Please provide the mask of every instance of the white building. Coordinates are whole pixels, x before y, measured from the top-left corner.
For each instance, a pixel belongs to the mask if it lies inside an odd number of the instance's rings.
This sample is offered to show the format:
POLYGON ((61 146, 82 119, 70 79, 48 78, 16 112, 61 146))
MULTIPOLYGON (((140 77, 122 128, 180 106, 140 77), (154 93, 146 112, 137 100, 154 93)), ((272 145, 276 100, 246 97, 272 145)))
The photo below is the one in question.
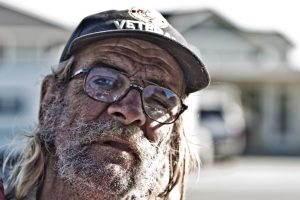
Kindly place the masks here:
MULTIPOLYGON (((288 53, 293 45, 286 37, 279 33, 273 32, 257 32, 245 30, 235 25, 215 12, 208 10, 199 10, 181 13, 166 13, 169 20, 195 47, 207 66, 212 78, 212 85, 235 84, 240 90, 244 112, 246 116, 247 136, 247 153, 300 154, 300 73, 289 66, 288 53)), ((29 130, 36 125, 38 112, 40 84, 43 76, 49 72, 50 66, 57 64, 61 50, 60 47, 65 43, 73 28, 69 29, 63 26, 40 17, 0 3, 0 139, 2 143, 7 136, 17 132, 21 129, 29 130)))
MULTIPOLYGON (((186 37, 188 41, 196 46, 201 51, 198 52, 203 59, 211 75, 213 85, 233 84, 240 88, 243 107, 246 116, 247 134, 247 147, 246 152, 250 153, 267 154, 300 154, 300 72, 292 69, 287 58, 289 51, 293 45, 286 37, 279 33, 275 32, 258 32, 245 30, 238 27, 226 19, 215 12, 210 10, 197 10, 190 12, 176 12, 166 14, 172 24, 186 37)), ((205 97, 205 90, 202 95, 205 97)))
POLYGON ((59 48, 65 43, 70 33, 70 29, 58 24, 10 6, 0 3, 0 144, 4 143, 6 137, 22 130, 30 130, 37 123, 40 84, 43 77, 46 73, 50 71, 50 67, 58 63, 59 48))

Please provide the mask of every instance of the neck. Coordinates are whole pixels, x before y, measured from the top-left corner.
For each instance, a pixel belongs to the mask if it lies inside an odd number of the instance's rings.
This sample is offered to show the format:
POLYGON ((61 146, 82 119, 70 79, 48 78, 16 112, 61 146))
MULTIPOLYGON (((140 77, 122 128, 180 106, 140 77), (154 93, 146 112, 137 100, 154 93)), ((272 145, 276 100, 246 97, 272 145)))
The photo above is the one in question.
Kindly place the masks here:
POLYGON ((119 199, 121 198, 109 196, 107 194, 103 194, 99 191, 92 191, 88 188, 82 188, 76 187, 76 182, 70 183, 60 177, 56 169, 55 160, 52 156, 48 160, 47 165, 45 170, 44 179, 42 185, 37 192, 37 199, 42 200, 51 200, 55 199, 60 200, 86 200, 84 199, 93 200, 99 199, 108 200, 119 199))

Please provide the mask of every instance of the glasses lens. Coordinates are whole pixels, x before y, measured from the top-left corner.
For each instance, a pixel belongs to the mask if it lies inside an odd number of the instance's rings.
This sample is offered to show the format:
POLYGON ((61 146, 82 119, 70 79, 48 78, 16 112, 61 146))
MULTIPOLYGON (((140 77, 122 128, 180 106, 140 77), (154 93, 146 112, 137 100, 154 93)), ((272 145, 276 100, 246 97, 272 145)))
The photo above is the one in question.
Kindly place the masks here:
POLYGON ((181 109, 181 102, 179 97, 172 91, 166 88, 161 87, 152 85, 151 85, 144 88, 143 95, 143 102, 145 111, 150 118, 161 123, 171 123, 175 121, 181 109))
POLYGON ((89 72, 86 78, 85 83, 85 92, 91 97, 96 100, 109 103, 112 102, 117 101, 126 91, 129 87, 130 83, 126 76, 125 76, 116 70, 110 68, 106 68, 94 67, 89 72))

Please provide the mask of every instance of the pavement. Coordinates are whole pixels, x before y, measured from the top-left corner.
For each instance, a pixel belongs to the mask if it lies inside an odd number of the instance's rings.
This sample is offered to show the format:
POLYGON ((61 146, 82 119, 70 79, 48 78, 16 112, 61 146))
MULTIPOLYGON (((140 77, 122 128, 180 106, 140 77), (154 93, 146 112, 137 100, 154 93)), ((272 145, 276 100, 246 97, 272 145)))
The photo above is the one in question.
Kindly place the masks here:
POLYGON ((240 157, 214 164, 210 166, 204 166, 200 171, 200 175, 192 174, 187 182, 187 190, 186 199, 189 200, 300 200, 300 157, 240 157))

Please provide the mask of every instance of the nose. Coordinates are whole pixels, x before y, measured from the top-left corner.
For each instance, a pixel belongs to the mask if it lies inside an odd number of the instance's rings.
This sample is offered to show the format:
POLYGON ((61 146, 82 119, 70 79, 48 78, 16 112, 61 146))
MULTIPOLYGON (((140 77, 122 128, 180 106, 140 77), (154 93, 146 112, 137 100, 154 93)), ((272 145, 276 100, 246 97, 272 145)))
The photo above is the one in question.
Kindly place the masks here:
POLYGON ((137 90, 131 90, 119 101, 113 103, 108 106, 107 110, 108 114, 125 125, 129 125, 135 123, 140 126, 144 125, 146 122, 146 117, 143 111, 142 104, 142 102, 140 94, 137 90))

